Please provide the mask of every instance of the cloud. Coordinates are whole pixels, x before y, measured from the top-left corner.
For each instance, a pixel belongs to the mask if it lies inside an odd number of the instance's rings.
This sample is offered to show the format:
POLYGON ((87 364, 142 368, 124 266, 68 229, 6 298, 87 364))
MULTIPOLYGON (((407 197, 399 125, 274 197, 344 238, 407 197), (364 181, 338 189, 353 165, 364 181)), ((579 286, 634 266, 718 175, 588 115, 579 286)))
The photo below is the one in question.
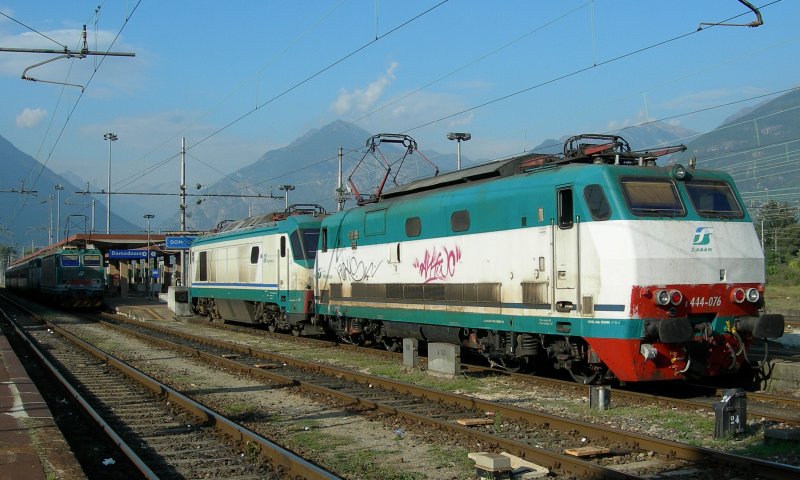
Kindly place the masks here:
POLYGON ((47 111, 40 108, 33 109, 25 108, 16 118, 16 123, 19 128, 32 128, 38 125, 47 115, 47 111))
POLYGON ((365 112, 375 104, 395 78, 394 72, 398 66, 397 62, 392 62, 386 72, 381 75, 378 79, 369 84, 366 88, 362 89, 358 88, 349 92, 345 89, 340 90, 338 98, 332 103, 331 108, 339 115, 343 115, 354 111, 365 112))

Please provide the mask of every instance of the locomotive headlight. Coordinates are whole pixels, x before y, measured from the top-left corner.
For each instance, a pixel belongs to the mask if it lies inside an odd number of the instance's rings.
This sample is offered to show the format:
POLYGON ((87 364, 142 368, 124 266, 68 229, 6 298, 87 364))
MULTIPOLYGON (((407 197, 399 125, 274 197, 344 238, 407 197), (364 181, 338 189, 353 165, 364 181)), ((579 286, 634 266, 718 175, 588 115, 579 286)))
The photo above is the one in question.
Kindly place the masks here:
POLYGON ((683 298, 683 296, 681 292, 677 290, 674 290, 670 292, 670 302, 674 305, 678 305, 682 302, 683 298))
POLYGON ((671 172, 671 176, 676 179, 678 180, 682 180, 686 178, 687 173, 686 169, 683 165, 679 164, 677 164, 672 167, 671 172))
POLYGON ((658 290, 654 296, 654 300, 657 305, 663 306, 669 304, 670 300, 670 292, 663 290, 658 290))
POLYGON ((760 292, 755 288, 751 288, 747 290, 746 295, 748 301, 752 303, 755 303, 759 301, 760 297, 760 292))
POLYGON ((735 302, 736 303, 743 303, 745 300, 746 295, 743 289, 739 288, 735 288, 731 293, 731 300, 735 302))

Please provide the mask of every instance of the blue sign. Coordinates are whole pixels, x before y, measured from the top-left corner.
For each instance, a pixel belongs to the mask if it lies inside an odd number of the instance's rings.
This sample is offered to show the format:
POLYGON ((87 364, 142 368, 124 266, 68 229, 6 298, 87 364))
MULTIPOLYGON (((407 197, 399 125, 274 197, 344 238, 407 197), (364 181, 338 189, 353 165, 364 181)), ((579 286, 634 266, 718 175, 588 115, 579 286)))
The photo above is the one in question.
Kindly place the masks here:
POLYGON ((184 250, 189 249, 192 242, 197 236, 184 236, 174 237, 166 236, 165 239, 165 245, 166 249, 173 250, 184 250))
POLYGON ((147 250, 135 250, 131 249, 123 250, 116 250, 112 249, 108 251, 109 259, 146 259, 148 255, 147 254, 147 250))
POLYGON ((158 269, 154 269, 151 271, 151 275, 152 277, 157 279, 159 277, 159 273, 158 269))

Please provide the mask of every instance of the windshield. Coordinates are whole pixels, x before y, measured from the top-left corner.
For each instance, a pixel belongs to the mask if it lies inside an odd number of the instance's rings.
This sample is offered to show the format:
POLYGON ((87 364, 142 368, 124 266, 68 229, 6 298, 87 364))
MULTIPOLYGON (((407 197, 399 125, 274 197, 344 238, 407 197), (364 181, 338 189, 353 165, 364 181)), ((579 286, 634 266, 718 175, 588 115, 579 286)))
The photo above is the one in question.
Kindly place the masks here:
POLYGON ((302 229, 291 233, 290 238, 292 248, 292 252, 295 260, 311 260, 315 259, 320 231, 315 229, 302 229))
POLYGON ((685 215, 685 210, 672 180, 661 178, 636 178, 623 178, 621 182, 622 188, 628 207, 633 214, 639 216, 666 216, 673 217, 685 215))
POLYGON ((731 187, 728 183, 722 181, 704 180, 690 180, 685 183, 686 189, 696 210, 700 216, 710 218, 743 218, 744 214, 742 209, 731 187))

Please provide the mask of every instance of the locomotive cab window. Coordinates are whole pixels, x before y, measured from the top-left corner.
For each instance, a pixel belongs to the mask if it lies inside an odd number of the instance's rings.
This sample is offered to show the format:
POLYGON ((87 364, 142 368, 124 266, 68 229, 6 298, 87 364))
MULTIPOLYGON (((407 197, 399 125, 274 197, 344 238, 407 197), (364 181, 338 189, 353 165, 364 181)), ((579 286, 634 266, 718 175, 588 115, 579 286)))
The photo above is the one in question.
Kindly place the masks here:
POLYGON ((690 180, 684 183, 694 208, 701 217, 712 218, 743 218, 744 214, 740 205, 729 184, 723 181, 703 180, 690 180))
POLYGON ((101 256, 96 254, 85 254, 83 260, 84 266, 89 266, 94 267, 101 266, 101 256))
POLYGON ((311 229, 303 229, 292 232, 290 239, 293 252, 293 256, 295 260, 313 260, 316 255, 316 251, 319 239, 319 231, 311 229))
POLYGON ((611 210, 602 187, 596 183, 592 185, 589 185, 584 188, 584 198, 591 214, 592 218, 597 221, 607 220, 611 215, 611 210))
POLYGON ((574 213, 572 191, 571 187, 557 190, 558 214, 558 224, 559 228, 564 229, 572 228, 573 224, 574 213))
POLYGON ((320 240, 321 238, 320 248, 322 252, 327 252, 328 248, 328 230, 327 228, 323 228, 322 230, 321 228, 321 233, 320 240))
POLYGON ((662 178, 637 178, 621 178, 621 184, 623 193, 628 207, 633 214, 639 216, 671 217, 684 216, 686 212, 681 201, 674 183, 670 180, 662 178))
POLYGON ((61 267, 78 267, 80 264, 79 256, 76 254, 65 254, 61 256, 61 267))
POLYGON ((456 211, 451 214, 451 228, 453 232, 460 232, 467 231, 470 226, 470 218, 469 211, 465 210, 459 210, 461 211, 456 211))

